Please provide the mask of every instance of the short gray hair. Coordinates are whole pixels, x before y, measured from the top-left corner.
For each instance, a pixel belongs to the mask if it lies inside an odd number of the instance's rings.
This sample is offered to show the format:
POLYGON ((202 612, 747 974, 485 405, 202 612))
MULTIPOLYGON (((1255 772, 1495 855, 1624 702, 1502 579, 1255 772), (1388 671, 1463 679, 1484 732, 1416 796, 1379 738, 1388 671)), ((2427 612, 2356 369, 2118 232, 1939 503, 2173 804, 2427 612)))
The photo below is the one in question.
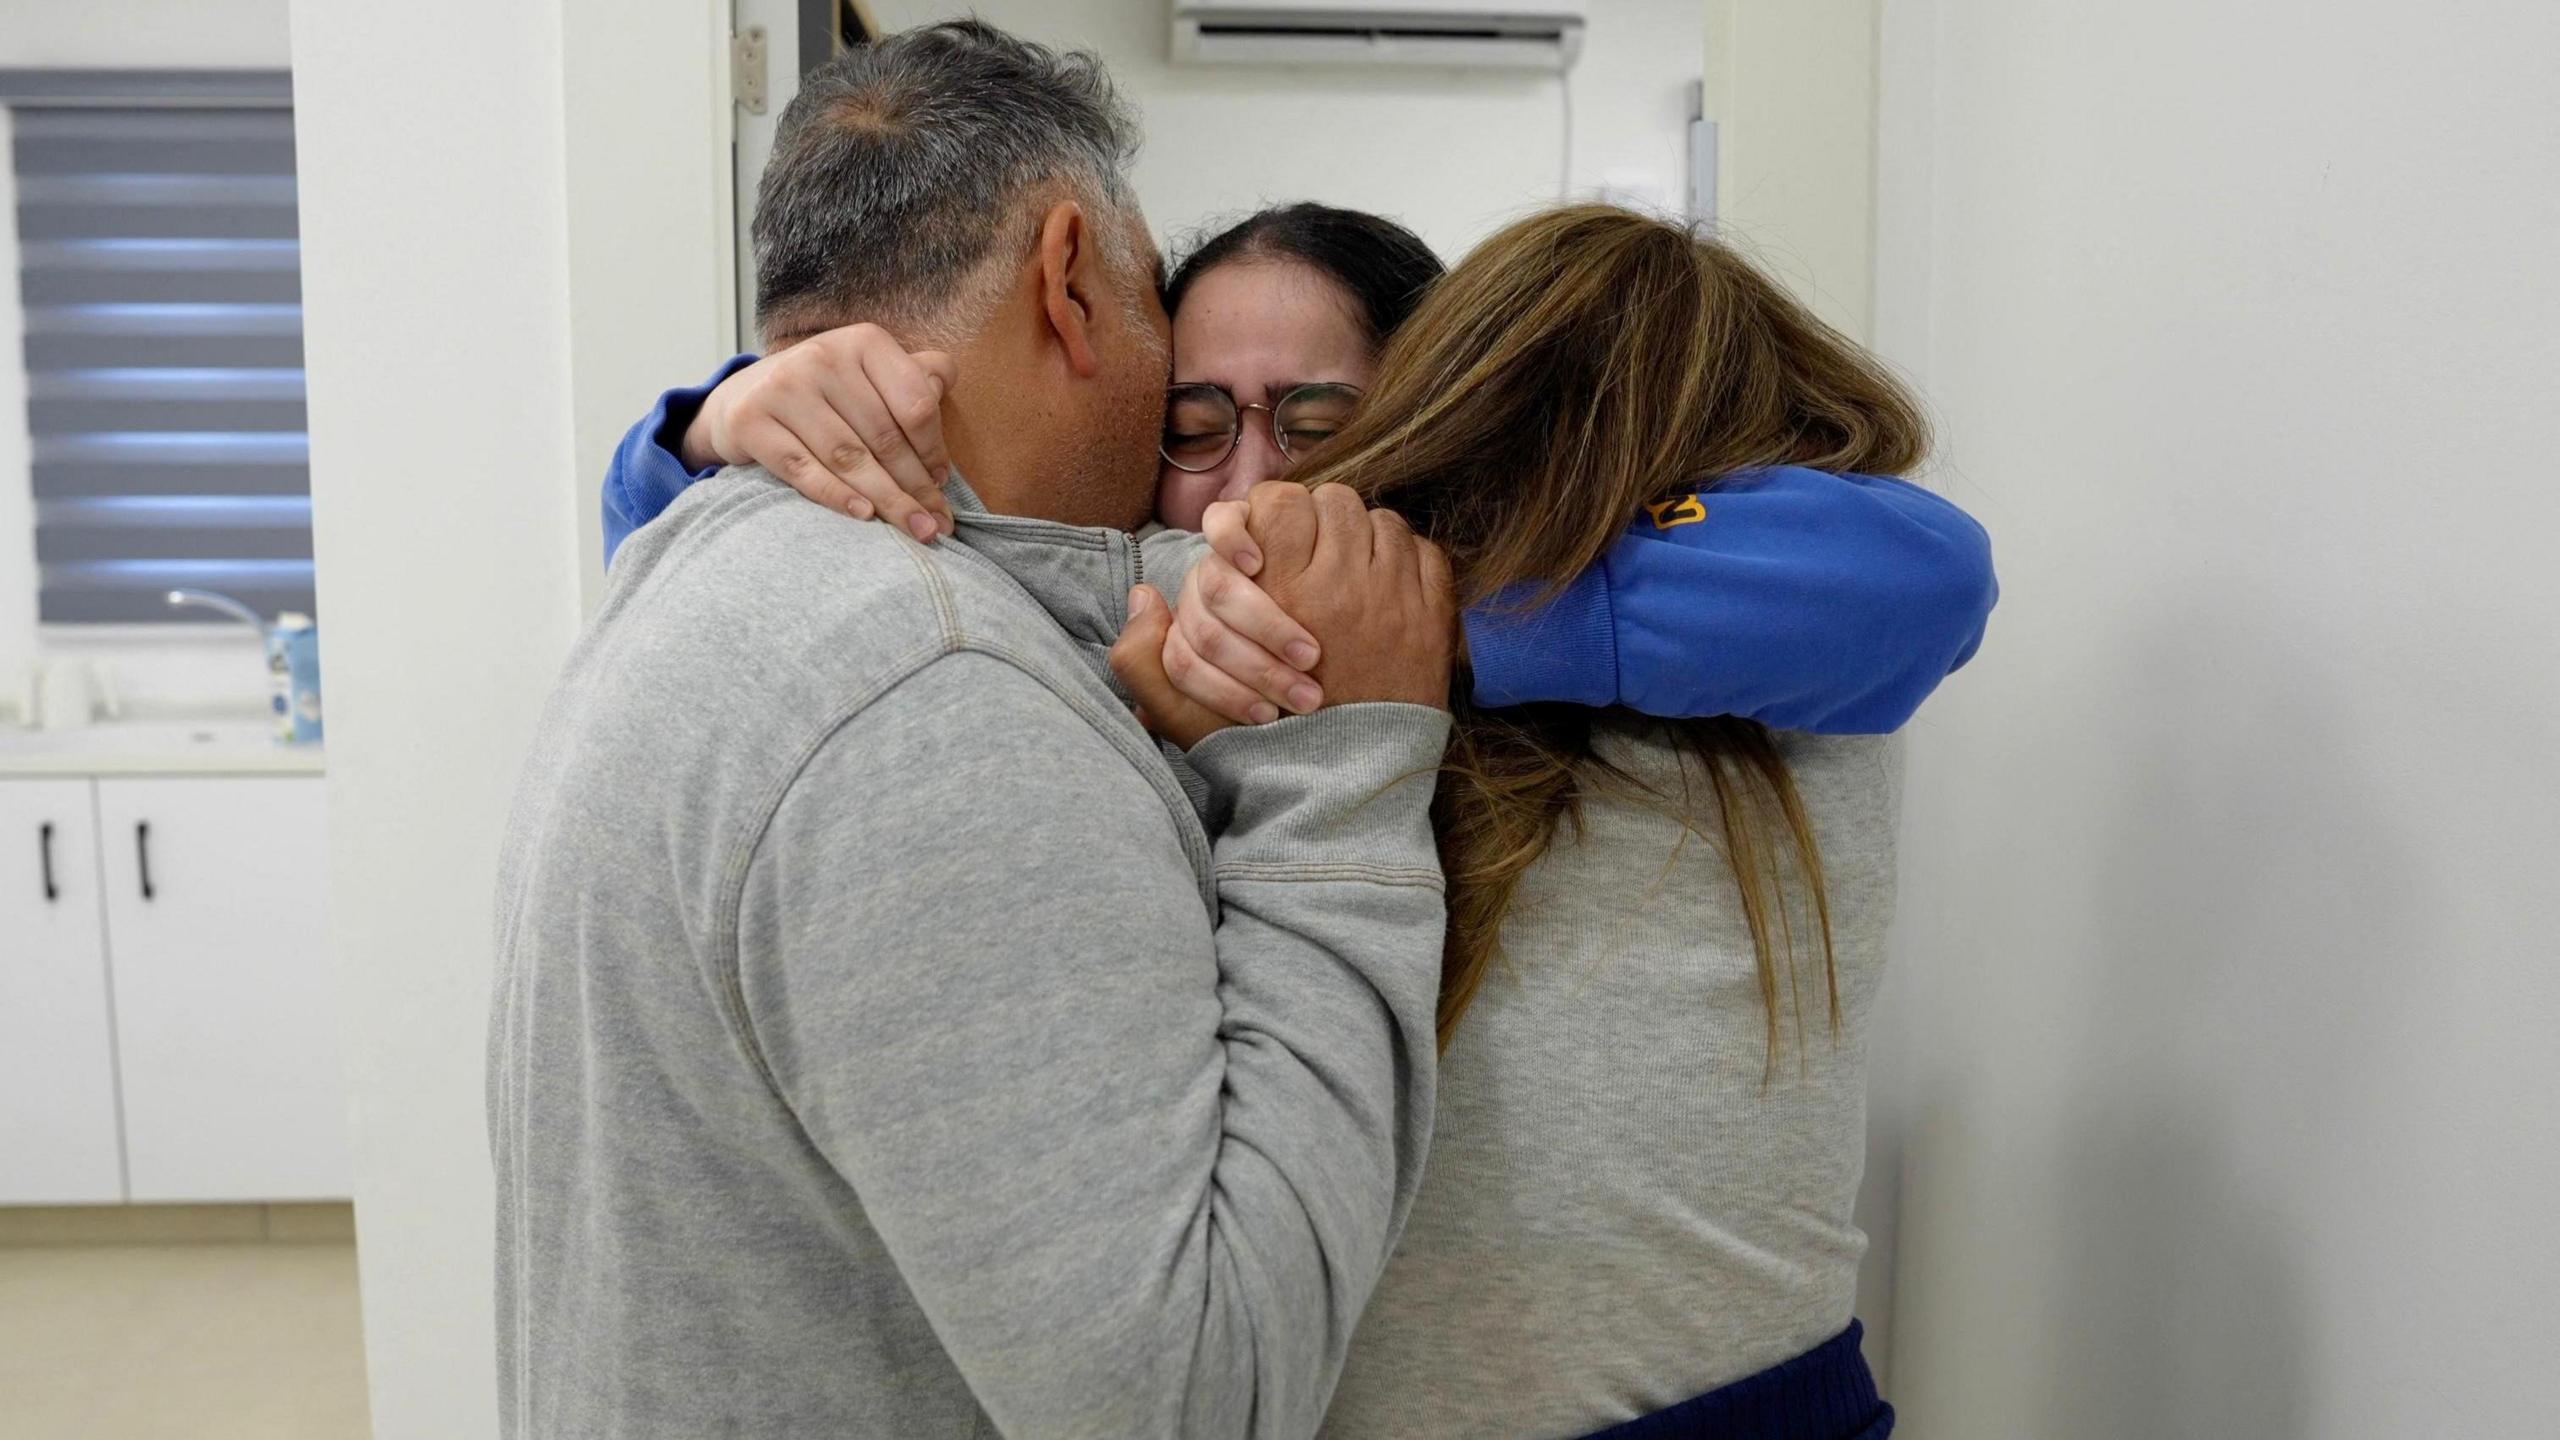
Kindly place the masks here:
POLYGON ((849 52, 806 76, 780 121, 774 151, 760 181, 753 236, 757 275, 756 319, 767 343, 862 319, 949 342, 976 326, 977 276, 1002 242, 1029 250, 1019 211, 1046 186, 1062 187, 1093 210, 1106 255, 1123 267, 1131 260, 1122 215, 1135 205, 1125 171, 1139 144, 1135 122, 1099 60, 1085 51, 1060 53, 972 19, 906 30, 849 52))

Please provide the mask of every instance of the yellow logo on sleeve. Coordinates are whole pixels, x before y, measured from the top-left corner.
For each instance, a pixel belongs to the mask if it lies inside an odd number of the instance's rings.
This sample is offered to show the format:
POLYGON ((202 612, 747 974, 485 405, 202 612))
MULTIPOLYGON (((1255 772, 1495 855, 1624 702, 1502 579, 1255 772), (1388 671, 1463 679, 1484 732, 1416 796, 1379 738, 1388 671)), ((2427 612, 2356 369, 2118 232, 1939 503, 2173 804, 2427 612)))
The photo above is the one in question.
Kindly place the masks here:
POLYGON ((1662 530, 1703 521, 1707 513, 1700 496, 1692 494, 1650 504, 1644 507, 1657 529, 1662 530))

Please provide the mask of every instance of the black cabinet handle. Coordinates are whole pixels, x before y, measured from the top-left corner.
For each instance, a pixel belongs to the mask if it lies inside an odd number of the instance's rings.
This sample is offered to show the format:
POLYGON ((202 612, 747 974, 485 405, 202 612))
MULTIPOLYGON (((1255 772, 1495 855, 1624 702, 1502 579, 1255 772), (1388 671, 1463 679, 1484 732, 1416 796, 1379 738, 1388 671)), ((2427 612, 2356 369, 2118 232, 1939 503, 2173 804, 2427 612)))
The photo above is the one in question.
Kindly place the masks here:
POLYGON ((149 822, 137 822, 136 828, 138 864, 141 895, 147 902, 156 898, 156 891, 151 877, 150 858, 148 845, 150 828, 149 822))
POLYGON ((43 885, 45 898, 49 903, 59 901, 59 891, 53 870, 53 837, 55 828, 53 821, 40 824, 40 847, 43 885))

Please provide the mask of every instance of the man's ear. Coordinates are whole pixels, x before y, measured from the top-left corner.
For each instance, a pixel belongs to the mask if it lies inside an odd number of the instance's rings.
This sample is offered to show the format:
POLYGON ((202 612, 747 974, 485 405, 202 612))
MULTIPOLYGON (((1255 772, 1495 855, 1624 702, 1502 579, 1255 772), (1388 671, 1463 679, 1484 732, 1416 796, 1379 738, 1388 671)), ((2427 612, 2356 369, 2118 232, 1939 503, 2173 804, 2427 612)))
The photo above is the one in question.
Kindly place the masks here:
POLYGON ((1076 375, 1091 379, 1100 369, 1090 328, 1102 297, 1103 261, 1090 220, 1076 203, 1062 200, 1049 208, 1042 221, 1037 249, 1042 310, 1076 375))

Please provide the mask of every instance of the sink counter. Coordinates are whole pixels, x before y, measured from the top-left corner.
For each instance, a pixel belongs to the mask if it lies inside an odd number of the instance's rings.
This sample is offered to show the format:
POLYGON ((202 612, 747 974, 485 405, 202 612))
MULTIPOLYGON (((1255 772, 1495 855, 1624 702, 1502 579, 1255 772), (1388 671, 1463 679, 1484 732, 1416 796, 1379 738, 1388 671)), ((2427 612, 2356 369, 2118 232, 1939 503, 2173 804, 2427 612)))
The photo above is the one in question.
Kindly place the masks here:
POLYGON ((159 775, 322 774, 325 768, 321 745, 291 745, 276 741, 271 720, 224 719, 205 721, 114 721, 54 732, 0 727, 0 776, 59 775, 159 775))

